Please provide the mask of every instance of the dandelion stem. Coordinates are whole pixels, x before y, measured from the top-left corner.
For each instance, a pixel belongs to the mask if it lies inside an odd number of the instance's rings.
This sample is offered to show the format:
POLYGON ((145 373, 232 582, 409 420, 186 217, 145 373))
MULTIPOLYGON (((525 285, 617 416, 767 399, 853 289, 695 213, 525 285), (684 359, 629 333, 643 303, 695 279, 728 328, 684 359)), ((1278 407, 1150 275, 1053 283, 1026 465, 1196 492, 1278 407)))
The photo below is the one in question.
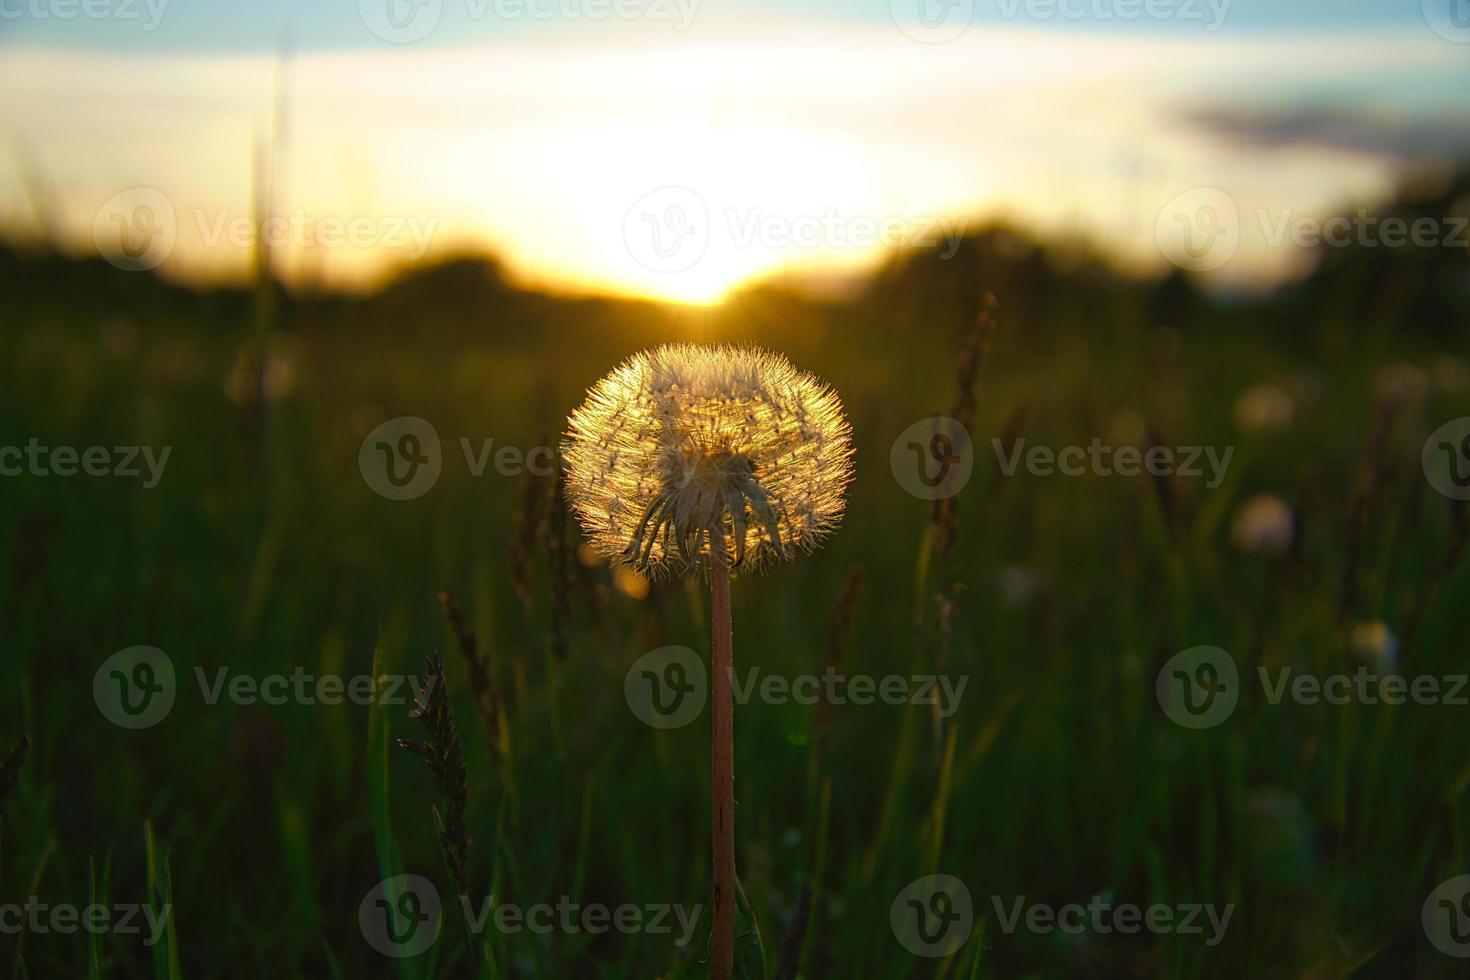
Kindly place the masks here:
POLYGON ((712 729, 712 780, 711 784, 713 877, 713 929, 710 948, 710 980, 730 980, 733 967, 735 888, 734 823, 734 785, 733 704, 731 686, 733 651, 729 566, 720 547, 710 565, 712 604, 712 694, 711 707, 712 729))

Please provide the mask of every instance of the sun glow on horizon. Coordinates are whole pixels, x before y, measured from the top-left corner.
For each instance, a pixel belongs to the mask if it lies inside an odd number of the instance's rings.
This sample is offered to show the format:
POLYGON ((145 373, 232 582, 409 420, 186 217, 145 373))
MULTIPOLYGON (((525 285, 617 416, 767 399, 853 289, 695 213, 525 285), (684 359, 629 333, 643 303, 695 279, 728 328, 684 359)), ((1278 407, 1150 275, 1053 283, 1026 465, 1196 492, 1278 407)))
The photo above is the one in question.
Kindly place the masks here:
MULTIPOLYGON (((1153 224, 1166 201, 1195 187, 1229 187, 1244 213, 1285 200, 1329 206, 1385 191, 1392 169, 1385 159, 1318 147, 1243 147, 1180 123, 1178 107, 1216 92, 1222 77, 1285 84, 1335 77, 1345 63, 1429 64, 1444 54, 1437 48, 1377 39, 1270 45, 1073 37, 998 30, 938 49, 912 43, 895 31, 851 30, 841 42, 692 40, 679 44, 509 44, 427 52, 310 53, 287 63, 279 143, 271 95, 277 64, 265 56, 176 56, 143 58, 12 48, 0 64, 0 82, 30 94, 0 106, 0 128, 25 135, 35 175, 57 190, 57 232, 75 245, 107 247, 133 221, 173 222, 162 271, 185 278, 244 277, 253 255, 262 147, 274 149, 270 236, 276 267, 289 281, 355 286, 456 251, 490 251, 523 281, 698 304, 714 304, 742 285, 775 274, 817 280, 860 272, 905 247, 949 250, 980 219, 1002 213, 1043 230, 1093 238, 1133 265, 1161 265, 1153 224), (77 100, 84 91, 108 92, 106 100, 77 100)), ((0 220, 21 225, 30 207, 27 175, 0 170, 0 220)), ((1280 255, 1257 255, 1244 234, 1240 257, 1222 273, 1245 281, 1283 275, 1280 255)))

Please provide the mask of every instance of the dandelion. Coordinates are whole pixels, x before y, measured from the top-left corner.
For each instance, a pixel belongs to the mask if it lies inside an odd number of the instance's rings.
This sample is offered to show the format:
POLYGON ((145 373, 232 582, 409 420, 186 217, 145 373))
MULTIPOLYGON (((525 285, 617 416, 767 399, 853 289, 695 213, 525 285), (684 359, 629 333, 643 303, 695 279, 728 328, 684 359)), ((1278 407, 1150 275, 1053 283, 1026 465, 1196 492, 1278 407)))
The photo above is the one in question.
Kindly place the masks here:
POLYGON ((610 560, 654 577, 716 563, 717 558, 735 570, 758 568, 813 550, 839 520, 851 471, 850 430, 835 392, 777 355, 751 349, 670 345, 636 355, 598 383, 569 421, 570 432, 564 450, 568 480, 567 492, 593 545, 610 560))
POLYGON ((1278 495, 1262 494, 1251 498, 1238 509, 1232 522, 1231 539, 1238 550, 1250 554, 1282 555, 1289 550, 1295 535, 1295 520, 1292 510, 1278 495))
POLYGON ((1246 389, 1237 399, 1234 406, 1234 419, 1238 429, 1247 433, 1267 432, 1282 429, 1291 423, 1295 415, 1295 402, 1290 393, 1282 387, 1272 384, 1260 384, 1246 389))
POLYGON ((570 416, 563 451, 567 496, 595 549, 615 564, 652 577, 705 570, 712 592, 712 811, 714 895, 709 976, 726 980, 733 967, 735 877, 733 822, 733 707, 730 684, 733 662, 730 598, 730 572, 762 569, 814 550, 840 520, 852 471, 851 431, 836 393, 817 378, 794 367, 785 357, 756 349, 677 344, 636 354, 592 387, 585 402, 570 416))
POLYGON ((1382 620, 1375 619, 1354 625, 1351 632, 1349 645, 1352 653, 1359 662, 1381 671, 1388 671, 1397 667, 1399 651, 1399 640, 1382 620))
POLYGON ((994 586, 1006 606, 1013 609, 1026 607, 1048 587, 1048 577, 1043 569, 1014 565, 1005 565, 996 570, 993 577, 994 586))

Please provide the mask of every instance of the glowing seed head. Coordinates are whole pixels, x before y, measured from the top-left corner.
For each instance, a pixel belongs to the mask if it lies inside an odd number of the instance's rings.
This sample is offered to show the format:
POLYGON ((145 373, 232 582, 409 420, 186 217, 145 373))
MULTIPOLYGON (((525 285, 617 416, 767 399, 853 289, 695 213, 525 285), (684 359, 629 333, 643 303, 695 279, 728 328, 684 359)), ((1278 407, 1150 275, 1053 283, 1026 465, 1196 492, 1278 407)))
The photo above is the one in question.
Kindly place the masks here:
POLYGON ((581 407, 570 416, 563 451, 568 497, 595 549, 607 557, 650 574, 682 573, 719 556, 738 569, 757 568, 813 550, 839 521, 852 471, 851 431, 836 392, 812 375, 798 370, 785 357, 758 349, 672 344, 636 354, 596 384, 581 407))

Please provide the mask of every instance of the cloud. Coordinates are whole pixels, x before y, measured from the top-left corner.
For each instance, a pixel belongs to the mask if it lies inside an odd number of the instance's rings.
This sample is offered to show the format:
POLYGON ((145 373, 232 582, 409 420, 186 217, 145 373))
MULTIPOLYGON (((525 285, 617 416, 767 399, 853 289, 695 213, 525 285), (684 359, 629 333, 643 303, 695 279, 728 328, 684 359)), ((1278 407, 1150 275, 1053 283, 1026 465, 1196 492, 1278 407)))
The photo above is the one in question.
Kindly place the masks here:
POLYGON ((1181 113, 1182 122, 1257 150, 1308 148, 1339 150, 1404 161, 1422 160, 1427 157, 1457 159, 1470 155, 1470 119, 1462 115, 1426 116, 1377 110, 1361 111, 1330 106, 1304 106, 1283 110, 1206 108, 1181 113))

